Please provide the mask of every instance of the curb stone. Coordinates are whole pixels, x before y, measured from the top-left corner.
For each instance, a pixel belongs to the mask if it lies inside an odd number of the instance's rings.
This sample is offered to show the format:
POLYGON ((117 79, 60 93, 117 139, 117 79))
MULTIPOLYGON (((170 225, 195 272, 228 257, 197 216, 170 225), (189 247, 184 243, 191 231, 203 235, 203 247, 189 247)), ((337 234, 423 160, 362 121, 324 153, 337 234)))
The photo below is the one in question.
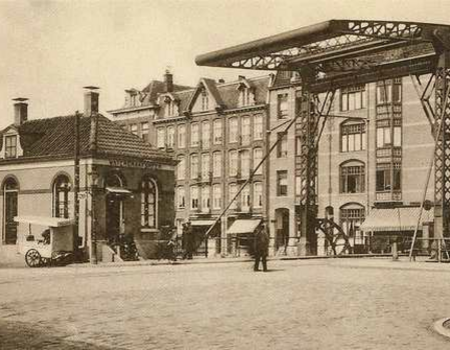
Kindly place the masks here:
POLYGON ((439 334, 445 337, 450 340, 450 328, 445 326, 446 323, 450 323, 450 318, 444 318, 434 322, 433 327, 434 330, 439 334))

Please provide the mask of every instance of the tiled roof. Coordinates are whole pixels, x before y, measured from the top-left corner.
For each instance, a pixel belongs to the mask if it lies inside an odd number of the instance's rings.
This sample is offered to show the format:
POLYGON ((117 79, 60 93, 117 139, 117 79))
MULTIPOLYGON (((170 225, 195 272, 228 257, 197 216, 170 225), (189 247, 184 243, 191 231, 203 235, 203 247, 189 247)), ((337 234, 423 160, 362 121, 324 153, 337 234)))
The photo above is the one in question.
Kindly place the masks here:
MULTIPOLYGON (((120 126, 99 114, 96 120, 92 117, 80 117, 80 156, 93 156, 95 151, 98 156, 120 156, 143 159, 144 160, 158 160, 164 162, 171 162, 172 158, 168 153, 158 150, 135 135, 128 131, 122 129, 120 126)), ((74 127, 75 125, 75 115, 44 119, 30 120, 23 123, 19 128, 20 142, 24 151, 23 158, 50 157, 56 158, 69 156, 72 157, 74 153, 75 137, 74 127)))
MULTIPOLYGON (((208 86, 208 90, 213 94, 216 101, 226 109, 231 109, 238 108, 239 92, 237 88, 241 82, 239 81, 224 83, 217 83, 211 79, 202 78, 199 82, 204 82, 208 86)), ((250 86, 254 88, 255 94, 255 105, 265 104, 270 80, 270 75, 260 77, 247 79, 250 86)), ((180 103, 179 110, 182 112, 187 111, 191 101, 195 96, 197 89, 188 89, 190 90, 180 91, 173 94, 175 96, 179 99, 180 103)))
MULTIPOLYGON (((153 80, 141 91, 145 93, 145 96, 142 102, 142 105, 146 105, 150 104, 155 103, 159 93, 165 93, 165 86, 164 82, 157 80, 153 80)), ((174 84, 173 87, 173 92, 181 91, 183 90, 192 89, 192 87, 185 86, 174 84)))

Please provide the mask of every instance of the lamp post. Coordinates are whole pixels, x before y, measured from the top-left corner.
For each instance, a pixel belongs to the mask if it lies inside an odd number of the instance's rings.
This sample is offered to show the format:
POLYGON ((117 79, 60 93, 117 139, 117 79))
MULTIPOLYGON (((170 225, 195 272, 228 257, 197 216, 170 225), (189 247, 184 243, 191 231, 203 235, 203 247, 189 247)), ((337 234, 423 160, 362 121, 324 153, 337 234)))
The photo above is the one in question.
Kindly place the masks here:
POLYGON ((89 249, 90 257, 90 264, 97 264, 97 248, 96 227, 96 223, 95 200, 95 194, 97 189, 98 183, 98 174, 94 166, 89 174, 90 184, 91 207, 90 214, 91 218, 90 243, 90 251, 89 249))

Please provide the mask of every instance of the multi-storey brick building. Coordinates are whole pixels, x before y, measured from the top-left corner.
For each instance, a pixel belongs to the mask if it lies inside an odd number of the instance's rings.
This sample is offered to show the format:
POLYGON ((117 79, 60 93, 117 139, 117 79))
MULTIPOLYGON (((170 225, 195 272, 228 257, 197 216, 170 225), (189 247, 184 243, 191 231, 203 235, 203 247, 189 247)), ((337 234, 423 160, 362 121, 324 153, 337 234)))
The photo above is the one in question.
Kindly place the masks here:
MULTIPOLYGON (((222 218, 215 228, 209 242, 204 242, 199 251, 209 247, 209 253, 235 254, 239 244, 235 245, 230 233, 242 234, 252 232, 265 216, 266 204, 266 164, 262 165, 250 179, 252 172, 261 161, 266 153, 265 133, 267 126, 267 97, 271 76, 247 79, 240 76, 238 81, 227 82, 201 78, 195 88, 181 90, 163 91, 140 107, 152 110, 150 133, 149 141, 161 149, 170 150, 178 161, 176 188, 176 217, 175 224, 180 231, 184 222, 191 221, 199 243, 206 230, 211 226, 245 182, 249 180, 239 196, 222 218)), ((130 122, 126 113, 121 109, 111 111, 115 120, 124 125, 130 122)), ((242 245, 246 245, 245 241, 241 240, 242 245)))
MULTIPOLYGON (((326 208, 333 207, 335 220, 348 235, 355 252, 386 251, 392 238, 398 236, 410 236, 415 229, 434 144, 429 122, 425 116, 411 79, 394 79, 338 90, 335 96, 331 111, 319 144, 317 193, 318 217, 324 217, 326 208)), ((268 215, 271 220, 275 251, 304 254, 306 250, 297 228, 296 211, 299 202, 301 179, 297 173, 300 144, 295 124, 284 135, 283 126, 296 115, 297 99, 301 91, 301 80, 292 73, 278 72, 270 91, 270 116, 269 129, 281 125, 278 132, 271 132, 268 142, 272 144, 278 137, 282 137, 279 147, 269 158, 269 190, 268 215)), ((420 233, 427 237, 433 218, 433 209, 423 212, 422 222, 419 226, 420 233)), ((318 254, 326 254, 326 243, 319 231, 318 254)), ((432 201, 434 184, 432 177, 428 184, 427 199, 432 201)))

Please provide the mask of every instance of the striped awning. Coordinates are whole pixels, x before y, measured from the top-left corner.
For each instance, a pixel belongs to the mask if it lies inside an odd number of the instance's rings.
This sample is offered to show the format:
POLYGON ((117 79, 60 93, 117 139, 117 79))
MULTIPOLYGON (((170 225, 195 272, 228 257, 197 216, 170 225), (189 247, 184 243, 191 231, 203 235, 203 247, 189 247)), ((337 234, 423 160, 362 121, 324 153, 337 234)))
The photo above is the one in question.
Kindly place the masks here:
MULTIPOLYGON (((415 230, 420 213, 420 207, 399 207, 401 208, 377 209, 372 209, 369 215, 361 225, 361 230, 366 232, 397 231, 413 231, 415 230)), ((422 229, 422 223, 433 222, 434 218, 434 211, 433 208, 428 211, 423 210, 419 229, 422 229)))
POLYGON ((250 233, 254 232, 256 228, 257 228, 261 221, 260 219, 248 219, 246 220, 242 219, 240 220, 236 220, 227 231, 228 234, 237 234, 250 233))

